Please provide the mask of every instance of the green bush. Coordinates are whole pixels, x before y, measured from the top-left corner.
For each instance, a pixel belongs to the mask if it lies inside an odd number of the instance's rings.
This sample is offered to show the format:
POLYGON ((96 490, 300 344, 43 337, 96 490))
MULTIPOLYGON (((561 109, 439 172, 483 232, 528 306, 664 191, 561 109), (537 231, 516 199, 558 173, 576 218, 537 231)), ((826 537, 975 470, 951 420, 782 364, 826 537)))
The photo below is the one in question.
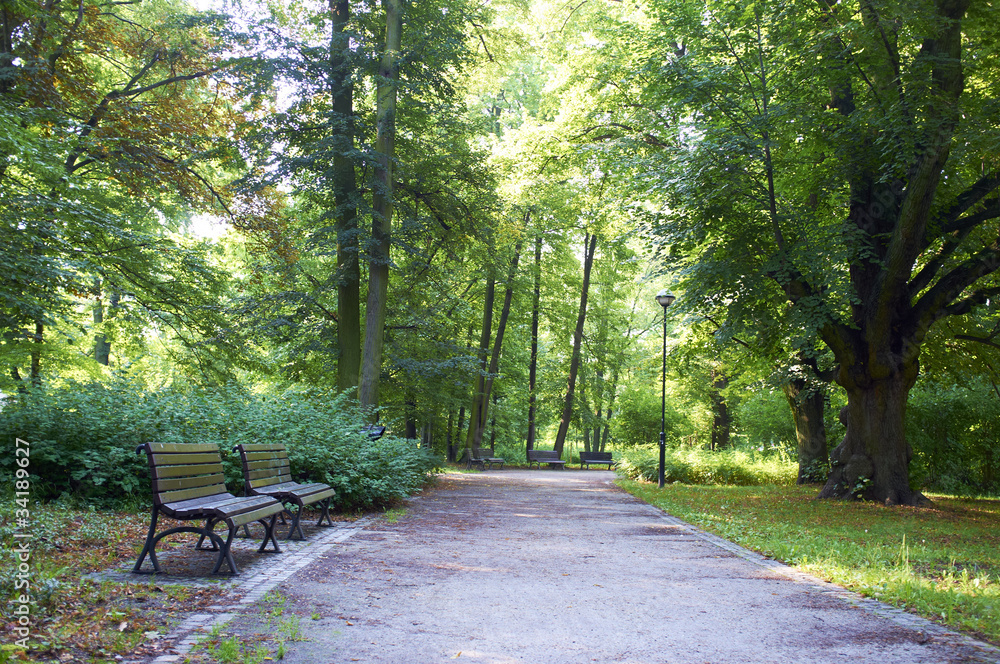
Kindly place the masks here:
MULTIPOLYGON (((795 460, 782 453, 737 449, 712 451, 696 448, 667 448, 665 457, 664 472, 665 481, 671 483, 748 486, 765 485, 794 485, 797 477, 797 465, 795 460)), ((657 445, 626 449, 618 466, 620 473, 630 479, 645 481, 658 481, 659 451, 657 445)))
MULTIPOLYGON (((222 452, 228 486, 235 493, 241 492, 242 480, 238 456, 230 451, 236 443, 281 441, 288 447, 292 471, 297 479, 327 482, 337 490, 337 508, 347 510, 390 504, 416 491, 426 480, 436 461, 410 441, 389 435, 374 442, 359 432, 363 419, 360 410, 343 395, 292 387, 267 395, 254 394, 238 385, 211 388, 150 390, 126 377, 103 383, 71 383, 31 391, 8 400, 0 412, 0 440, 12 451, 17 437, 29 441, 33 499, 46 500, 64 496, 95 504, 118 504, 124 499, 147 504, 150 499, 145 455, 135 455, 136 446, 146 442, 187 442, 216 443, 222 452)), ((8 477, 13 472, 14 454, 6 454, 0 463, 8 477)))
POLYGON ((911 464, 911 476, 913 484, 951 494, 968 496, 1000 494, 1000 409, 991 386, 984 381, 965 387, 938 384, 928 381, 921 381, 911 390, 907 406, 907 438, 914 450, 914 458, 911 464))

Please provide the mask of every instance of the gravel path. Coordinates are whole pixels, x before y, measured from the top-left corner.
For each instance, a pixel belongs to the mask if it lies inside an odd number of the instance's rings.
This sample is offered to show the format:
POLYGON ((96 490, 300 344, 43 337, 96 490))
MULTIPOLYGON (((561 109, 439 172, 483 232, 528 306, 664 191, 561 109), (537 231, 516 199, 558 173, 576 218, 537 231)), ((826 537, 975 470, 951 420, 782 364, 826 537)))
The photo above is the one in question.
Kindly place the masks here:
MULTIPOLYGON (((374 522, 281 583, 287 610, 299 614, 302 640, 286 644, 285 664, 323 664, 359 661, 423 664, 448 661, 545 664, 591 662, 656 663, 805 662, 899 663, 1000 661, 996 650, 904 613, 853 595, 703 533, 628 495, 612 484, 613 474, 606 471, 505 471, 443 476, 437 486, 412 501, 405 516, 395 523, 374 522)), ((249 612, 231 624, 237 632, 254 630, 254 617, 249 612)))

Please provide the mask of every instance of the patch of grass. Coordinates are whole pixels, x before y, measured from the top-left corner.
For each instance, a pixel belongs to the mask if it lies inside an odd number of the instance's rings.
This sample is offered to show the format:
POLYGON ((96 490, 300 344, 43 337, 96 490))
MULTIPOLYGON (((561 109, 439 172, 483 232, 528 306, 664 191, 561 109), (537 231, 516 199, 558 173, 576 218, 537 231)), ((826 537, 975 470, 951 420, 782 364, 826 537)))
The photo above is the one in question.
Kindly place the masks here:
POLYGON ((873 503, 815 500, 816 487, 778 486, 698 486, 671 484, 659 490, 655 484, 619 479, 620 485, 635 496, 699 527, 816 576, 996 643, 1000 643, 1000 500, 968 500, 935 495, 933 508, 887 507, 873 503))
MULTIPOLYGON (((692 484, 747 486, 770 485, 794 485, 797 479, 798 467, 796 462, 780 451, 752 447, 714 451, 688 447, 667 448, 665 456, 665 481, 692 484)), ((619 474, 632 480, 656 481, 658 477, 659 451, 657 446, 631 448, 624 451, 618 467, 619 474)))
POLYGON ((388 523, 393 524, 399 521, 407 512, 406 508, 392 508, 385 511, 383 517, 388 523))

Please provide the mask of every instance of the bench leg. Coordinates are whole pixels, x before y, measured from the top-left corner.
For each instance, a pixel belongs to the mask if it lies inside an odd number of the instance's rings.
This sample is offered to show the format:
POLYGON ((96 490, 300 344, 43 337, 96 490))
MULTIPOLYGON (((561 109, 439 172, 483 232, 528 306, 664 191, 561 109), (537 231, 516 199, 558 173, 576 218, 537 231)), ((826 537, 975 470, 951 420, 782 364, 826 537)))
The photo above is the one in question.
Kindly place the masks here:
POLYGON ((267 552, 266 548, 269 541, 273 544, 273 553, 280 553, 281 550, 275 537, 275 528, 278 515, 274 514, 269 519, 260 519, 259 522, 265 527, 265 534, 261 545, 257 551, 261 553, 267 552))
POLYGON ((155 529, 158 518, 159 509, 155 504, 152 510, 151 521, 147 536, 141 552, 133 569, 133 573, 141 573, 141 568, 146 556, 149 555, 154 571, 158 573, 160 571, 157 559, 155 553, 155 529))
POLYGON ((298 539, 303 540, 305 539, 303 531, 301 530, 300 521, 303 505, 299 504, 296 506, 298 507, 297 511, 293 513, 289 512, 292 516, 292 522, 285 540, 291 540, 294 534, 298 532, 298 539))
POLYGON ((220 548, 219 553, 214 567, 211 573, 215 574, 219 573, 224 560, 230 568, 232 576, 235 576, 239 574, 236 564, 231 552, 231 546, 234 535, 238 528, 230 527, 228 531, 228 535, 226 540, 220 548))
MULTIPOLYGON (((163 538, 169 535, 183 532, 200 534, 199 543, 206 537, 213 543, 213 548, 203 550, 218 550, 219 552, 213 574, 217 572, 221 566, 222 561, 228 558, 231 563, 230 567, 234 574, 238 573, 229 553, 229 542, 223 542, 220 536, 211 531, 192 526, 181 526, 166 530, 149 540, 144 548, 144 552, 133 569, 133 573, 149 573, 140 569, 145 553, 149 554, 154 566, 153 573, 161 573, 155 555, 155 545, 163 538)), ((236 529, 232 528, 230 532, 230 542, 236 529)))
POLYGON ((316 525, 319 526, 324 525, 323 523, 324 517, 327 521, 326 525, 332 527, 333 525, 331 517, 329 513, 329 508, 332 498, 326 498, 318 503, 321 509, 321 514, 316 525))

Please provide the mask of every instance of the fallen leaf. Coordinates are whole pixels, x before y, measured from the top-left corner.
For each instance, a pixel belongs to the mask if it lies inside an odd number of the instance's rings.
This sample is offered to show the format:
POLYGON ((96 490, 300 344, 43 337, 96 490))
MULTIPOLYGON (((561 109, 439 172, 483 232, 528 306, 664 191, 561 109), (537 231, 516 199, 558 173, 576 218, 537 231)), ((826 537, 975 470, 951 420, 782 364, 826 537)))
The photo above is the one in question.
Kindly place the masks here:
POLYGON ((118 627, 118 631, 120 632, 124 632, 128 625, 127 621, 122 621, 118 627))

